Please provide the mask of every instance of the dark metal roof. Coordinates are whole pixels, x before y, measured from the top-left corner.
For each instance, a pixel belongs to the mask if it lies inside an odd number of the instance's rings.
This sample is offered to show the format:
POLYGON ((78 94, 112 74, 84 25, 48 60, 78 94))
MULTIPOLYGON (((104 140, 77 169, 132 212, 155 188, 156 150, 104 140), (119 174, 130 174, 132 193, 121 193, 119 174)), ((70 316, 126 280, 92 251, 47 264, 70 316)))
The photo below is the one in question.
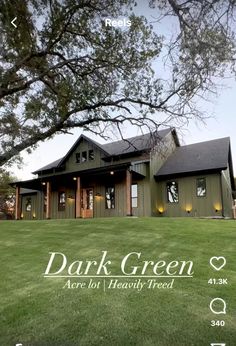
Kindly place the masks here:
POLYGON ((108 155, 114 156, 121 155, 125 153, 130 153, 138 151, 150 150, 156 143, 159 140, 164 138, 171 130, 172 129, 164 129, 166 130, 161 130, 154 133, 149 133, 142 135, 137 136, 123 140, 121 140, 109 143, 103 145, 103 149, 107 152, 110 154, 108 155))
POLYGON ((170 128, 158 131, 154 133, 149 133, 142 135, 105 144, 100 144, 93 140, 92 140, 84 135, 81 135, 64 157, 57 160, 33 172, 34 175, 43 171, 50 170, 59 167, 64 163, 71 153, 76 147, 81 139, 84 139, 90 142, 97 147, 103 152, 105 157, 116 156, 133 153, 150 149, 155 145, 157 141, 165 137, 169 132, 174 130, 170 128))
POLYGON ((186 173, 219 170, 227 168, 229 162, 230 144, 230 138, 226 137, 209 141, 178 147, 175 151, 167 160, 156 174, 155 176, 158 178, 174 175, 186 173))
POLYGON ((61 157, 60 159, 56 160, 45 166, 44 166, 36 171, 32 173, 34 174, 41 171, 49 170, 58 166, 58 165, 62 159, 61 157))

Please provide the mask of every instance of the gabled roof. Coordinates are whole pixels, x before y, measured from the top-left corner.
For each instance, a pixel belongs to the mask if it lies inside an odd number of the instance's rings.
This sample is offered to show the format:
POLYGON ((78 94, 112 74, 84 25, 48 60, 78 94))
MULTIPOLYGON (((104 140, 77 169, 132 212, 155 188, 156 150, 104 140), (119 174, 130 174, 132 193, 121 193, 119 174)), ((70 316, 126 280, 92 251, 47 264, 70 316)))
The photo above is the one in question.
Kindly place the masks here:
POLYGON ((165 137, 171 130, 172 129, 164 129, 166 130, 161 130, 154 133, 148 133, 146 134, 133 137, 123 140, 121 140, 105 144, 102 146, 105 151, 109 153, 110 156, 116 156, 121 155, 125 153, 133 153, 131 152, 150 150, 155 145, 157 141, 165 137))
POLYGON ((91 143, 96 147, 102 151, 105 155, 109 155, 108 154, 104 149, 102 145, 95 141, 89 138, 82 134, 78 139, 73 145, 67 153, 61 160, 58 165, 59 166, 65 163, 66 160, 78 145, 81 140, 83 139, 91 143))
POLYGON ((227 138, 222 138, 183 146, 176 148, 175 152, 171 155, 155 175, 158 178, 162 178, 167 177, 173 175, 178 175, 195 172, 212 171, 222 170, 227 168, 231 154, 230 153, 230 137, 225 137, 227 138))
POLYGON ((58 166, 59 162, 60 163, 62 159, 63 158, 58 159, 45 166, 44 166, 38 170, 32 173, 34 174, 41 171, 49 170, 58 166))
POLYGON ((108 155, 108 153, 104 151, 102 145, 95 141, 89 138, 82 134, 79 137, 70 149, 65 156, 52 162, 45 166, 31 173, 36 174, 40 172, 49 170, 62 166, 66 160, 77 146, 82 139, 84 139, 87 141, 88 141, 98 148, 103 151, 105 155, 108 155))
MULTIPOLYGON (((149 150, 155 145, 157 141, 165 137, 168 133, 172 131, 176 135, 175 130, 168 128, 168 129, 157 131, 154 133, 149 133, 109 143, 105 144, 101 144, 89 138, 82 134, 70 149, 65 156, 33 172, 33 175, 43 171, 49 170, 63 166, 63 165, 67 159, 75 149, 78 145, 81 140, 84 139, 92 144, 104 153, 104 157, 121 156, 119 155, 129 154, 142 151, 149 150)), ((177 137, 176 136, 177 144, 179 146, 177 137)))

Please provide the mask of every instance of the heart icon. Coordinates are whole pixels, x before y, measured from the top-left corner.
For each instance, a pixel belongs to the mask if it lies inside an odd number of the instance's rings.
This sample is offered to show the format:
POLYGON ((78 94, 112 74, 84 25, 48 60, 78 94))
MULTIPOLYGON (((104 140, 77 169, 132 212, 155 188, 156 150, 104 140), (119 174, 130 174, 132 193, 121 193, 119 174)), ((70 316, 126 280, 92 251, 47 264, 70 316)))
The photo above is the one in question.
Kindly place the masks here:
POLYGON ((215 270, 219 271, 226 265, 226 261, 225 257, 221 257, 223 256, 218 257, 214 256, 216 257, 211 257, 210 260, 210 264, 215 270))

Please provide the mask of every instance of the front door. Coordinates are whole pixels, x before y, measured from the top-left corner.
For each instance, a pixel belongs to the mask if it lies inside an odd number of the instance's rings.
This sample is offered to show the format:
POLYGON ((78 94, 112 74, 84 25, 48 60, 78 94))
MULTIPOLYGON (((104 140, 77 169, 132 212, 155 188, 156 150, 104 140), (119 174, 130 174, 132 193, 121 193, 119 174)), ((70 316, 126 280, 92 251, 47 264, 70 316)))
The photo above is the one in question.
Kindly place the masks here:
POLYGON ((83 188, 81 192, 81 214, 82 218, 92 218, 93 216, 93 189, 91 188, 83 188))

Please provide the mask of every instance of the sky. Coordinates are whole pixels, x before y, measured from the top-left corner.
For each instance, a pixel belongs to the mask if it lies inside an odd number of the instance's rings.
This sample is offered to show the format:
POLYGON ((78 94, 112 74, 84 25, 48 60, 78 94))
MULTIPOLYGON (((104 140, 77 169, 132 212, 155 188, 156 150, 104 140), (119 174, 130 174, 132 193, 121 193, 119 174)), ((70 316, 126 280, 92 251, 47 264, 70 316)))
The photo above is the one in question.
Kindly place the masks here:
MULTIPOLYGON (((188 125, 178 131, 182 144, 190 144, 223 137, 230 137, 234 168, 234 173, 236 177, 236 107, 235 103, 236 97, 236 80, 232 78, 223 81, 224 85, 218 91, 218 95, 211 98, 211 102, 199 101, 198 106, 206 111, 209 117, 204 123, 192 121, 188 125)), ((55 160, 64 156, 83 131, 77 129, 72 131, 73 135, 67 134, 56 135, 53 139, 47 141, 39 144, 38 148, 31 154, 23 153, 24 163, 20 170, 15 166, 11 169, 15 176, 20 180, 30 179, 35 177, 30 173, 55 160)), ((153 13, 144 3, 146 2, 140 2, 137 11, 138 14, 144 14, 148 19, 153 19, 153 13)), ((162 34, 168 37, 173 29, 173 22, 169 19, 162 28, 162 34)), ((137 135, 137 130, 128 125, 123 131, 123 136, 128 138, 137 135)), ((85 132, 85 134, 103 144, 105 142, 100 138, 85 132)), ((154 23, 154 30, 160 31, 160 27, 154 23)), ((113 138, 114 141, 119 138, 113 138)))
MULTIPOLYGON (((230 137, 234 168, 234 174, 236 177, 236 107, 235 103, 236 97, 236 81, 231 81, 224 90, 219 91, 219 96, 215 98, 215 102, 205 104, 206 108, 210 108, 208 115, 212 117, 208 119, 205 124, 201 122, 191 122, 188 127, 180 129, 179 134, 182 144, 190 144, 223 137, 230 137)), ((24 166, 20 169, 14 168, 13 171, 17 178, 21 180, 30 179, 36 177, 30 173, 55 160, 64 156, 83 131, 77 130, 73 130, 74 135, 66 134, 57 135, 52 139, 40 144, 38 148, 31 154, 24 153, 24 166)), ((124 132, 124 136, 129 137, 135 136, 138 132, 129 126, 124 132)), ((105 142, 99 137, 89 135, 92 138, 101 143, 105 142)), ((204 106, 202 102, 201 107, 204 106)), ((85 131, 85 135, 88 135, 85 131)), ((116 141, 118 138, 114 138, 116 141)))

